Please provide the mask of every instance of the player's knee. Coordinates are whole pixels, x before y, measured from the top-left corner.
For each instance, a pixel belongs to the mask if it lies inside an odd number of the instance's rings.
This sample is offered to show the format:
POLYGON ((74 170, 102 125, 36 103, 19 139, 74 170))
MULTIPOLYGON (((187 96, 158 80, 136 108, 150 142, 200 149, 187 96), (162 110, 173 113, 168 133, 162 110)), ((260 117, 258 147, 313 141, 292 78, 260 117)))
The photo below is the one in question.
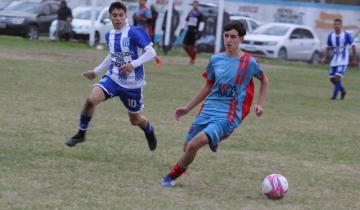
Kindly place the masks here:
POLYGON ((186 145, 186 149, 184 149, 188 152, 195 152, 199 149, 197 145, 197 144, 194 143, 194 142, 190 142, 186 145))
POLYGON ((131 124, 131 125, 136 126, 140 124, 140 122, 141 122, 139 117, 133 117, 129 118, 129 120, 131 124))
POLYGON ((94 102, 91 98, 87 98, 85 103, 85 107, 87 108, 91 108, 95 106, 95 103, 94 102))

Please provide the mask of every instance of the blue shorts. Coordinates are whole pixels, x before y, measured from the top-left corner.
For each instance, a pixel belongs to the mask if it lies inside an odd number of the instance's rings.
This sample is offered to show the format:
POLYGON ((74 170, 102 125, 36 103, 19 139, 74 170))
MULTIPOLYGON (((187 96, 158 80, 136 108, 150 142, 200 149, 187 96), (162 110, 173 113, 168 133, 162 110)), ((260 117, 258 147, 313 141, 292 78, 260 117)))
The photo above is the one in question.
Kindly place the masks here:
POLYGON ((197 122, 193 123, 188 132, 187 136, 185 137, 185 141, 190 142, 196 135, 202 131, 204 131, 207 136, 209 139, 209 143, 210 149, 214 152, 216 152, 219 145, 221 141, 230 136, 235 128, 232 125, 228 120, 214 120, 204 124, 198 124, 197 122))
POLYGON ((338 66, 331 66, 329 72, 329 78, 334 78, 335 76, 344 77, 346 70, 347 66, 345 65, 342 65, 338 66))
POLYGON ((144 106, 142 102, 142 88, 132 89, 128 89, 121 86, 116 83, 109 77, 105 75, 102 78, 95 86, 98 86, 104 90, 110 97, 111 98, 118 96, 122 102, 129 112, 131 112, 135 113, 140 112, 143 108, 144 106))

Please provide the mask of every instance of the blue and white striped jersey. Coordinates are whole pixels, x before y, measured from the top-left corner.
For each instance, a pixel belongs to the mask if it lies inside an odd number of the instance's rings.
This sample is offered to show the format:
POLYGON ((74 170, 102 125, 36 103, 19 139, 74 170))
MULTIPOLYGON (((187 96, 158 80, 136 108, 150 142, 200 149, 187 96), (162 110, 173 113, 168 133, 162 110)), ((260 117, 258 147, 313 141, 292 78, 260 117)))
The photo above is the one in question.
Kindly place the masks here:
POLYGON ((111 57, 111 63, 109 68, 106 74, 116 83, 121 86, 129 89, 133 89, 142 87, 145 83, 145 78, 144 67, 143 65, 136 67, 134 71, 127 75, 119 70, 121 66, 132 61, 137 59, 141 56, 143 49, 149 45, 151 46, 152 44, 149 37, 141 28, 134 26, 126 25, 120 30, 112 30, 105 35, 105 37, 111 57))
POLYGON ((354 45, 352 37, 350 33, 343 31, 339 34, 334 33, 336 32, 332 32, 328 35, 327 46, 329 48, 332 50, 332 58, 330 64, 330 66, 335 66, 348 65, 350 50, 350 46, 354 45))

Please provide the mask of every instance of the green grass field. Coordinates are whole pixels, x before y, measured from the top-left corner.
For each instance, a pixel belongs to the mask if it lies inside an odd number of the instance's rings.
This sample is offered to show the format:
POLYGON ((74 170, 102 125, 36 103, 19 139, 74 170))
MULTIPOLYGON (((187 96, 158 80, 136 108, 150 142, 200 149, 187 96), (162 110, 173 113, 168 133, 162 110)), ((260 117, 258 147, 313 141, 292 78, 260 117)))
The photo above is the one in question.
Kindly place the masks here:
POLYGON ((185 57, 163 57, 164 65, 158 70, 153 63, 147 64, 146 85, 144 91, 145 114, 154 124, 158 138, 158 149, 154 152, 149 152, 143 132, 129 124, 126 111, 116 98, 99 106, 90 126, 86 142, 73 148, 65 147, 64 142, 76 132, 80 109, 94 82, 82 78, 81 73, 99 64, 106 55, 106 51, 97 51, 84 45, 71 43, 51 43, 43 41, 31 42, 19 38, 0 37, 0 209, 170 209, 327 209, 360 209, 360 86, 360 71, 349 68, 344 81, 348 94, 346 100, 330 101, 332 88, 327 78, 327 65, 316 66, 295 62, 278 63, 265 60, 264 66, 270 79, 269 91, 263 117, 257 119, 253 111, 228 140, 224 141, 216 154, 204 147, 186 173, 177 180, 177 186, 172 189, 164 189, 159 185, 160 179, 180 157, 182 140, 196 113, 198 107, 177 123, 173 118, 174 109, 188 102, 202 85, 204 81, 200 76, 206 65, 206 55, 194 66, 188 66, 185 57), (265 199, 260 192, 260 185, 266 175, 275 172, 282 173, 289 180, 289 192, 284 199, 276 201, 265 199))

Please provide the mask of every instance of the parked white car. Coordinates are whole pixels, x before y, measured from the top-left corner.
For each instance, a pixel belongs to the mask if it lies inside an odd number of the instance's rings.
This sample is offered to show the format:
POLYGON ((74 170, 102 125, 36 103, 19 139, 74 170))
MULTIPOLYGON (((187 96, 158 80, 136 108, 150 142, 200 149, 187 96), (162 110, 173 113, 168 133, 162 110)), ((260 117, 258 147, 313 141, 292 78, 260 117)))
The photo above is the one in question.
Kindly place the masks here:
POLYGON ((239 45, 241 49, 256 56, 276 59, 281 60, 297 60, 306 61, 310 63, 316 64, 320 62, 321 43, 320 41, 312 29, 306 26, 293 24, 279 23, 269 23, 261 26, 255 30, 250 34, 246 35, 243 42, 239 45))
POLYGON ((246 29, 247 33, 250 33, 256 29, 263 24, 259 21, 249 17, 243 16, 230 16, 230 20, 237 20, 241 21, 244 25, 246 29))
MULTIPOLYGON (((77 39, 88 40, 90 32, 91 24, 91 19, 92 7, 77 7, 73 9, 73 18, 72 22, 73 38, 77 39)), ((103 8, 96 8, 96 18, 94 27, 95 29, 95 43, 105 43, 105 34, 113 28, 109 16, 108 7, 103 8)), ((49 40, 56 40, 56 33, 57 19, 51 23, 49 34, 49 40)))

